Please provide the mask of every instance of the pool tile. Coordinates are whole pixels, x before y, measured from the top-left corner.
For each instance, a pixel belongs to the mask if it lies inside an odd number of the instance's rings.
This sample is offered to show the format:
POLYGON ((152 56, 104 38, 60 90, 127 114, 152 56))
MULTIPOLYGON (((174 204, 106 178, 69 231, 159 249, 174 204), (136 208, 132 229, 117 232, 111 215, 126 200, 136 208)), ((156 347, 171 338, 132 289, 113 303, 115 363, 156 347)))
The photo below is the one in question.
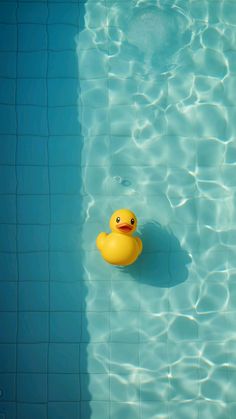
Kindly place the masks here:
POLYGON ((109 399, 109 375, 107 374, 101 374, 103 373, 95 374, 91 373, 89 374, 82 374, 80 375, 81 379, 81 400, 86 401, 84 400, 105 401, 109 399))
POLYGON ((52 282, 50 289, 50 304, 51 310, 56 311, 80 311, 82 303, 82 289, 81 282, 66 283, 60 282, 52 282))
POLYGON ((49 311, 49 295, 48 282, 29 281, 31 282, 25 281, 20 281, 18 290, 19 308, 20 311, 49 311))
POLYGON ((82 255, 76 251, 71 251, 70 253, 61 251, 55 251, 50 254, 50 261, 51 281, 60 281, 65 282, 63 281, 75 282, 83 280, 83 270, 81 267, 81 263, 82 255))
POLYGON ((49 51, 48 54, 48 74, 49 78, 59 78, 57 77, 66 78, 70 77, 73 78, 77 78, 78 76, 77 65, 77 59, 76 55, 74 51, 49 51))
POLYGON ((17 304, 17 284, 16 282, 2 281, 0 283, 0 310, 3 311, 15 311, 17 304))
POLYGON ((83 313, 82 316, 82 342, 93 342, 91 343, 100 342, 107 342, 108 337, 110 332, 109 325, 109 312, 87 312, 87 314, 83 313))
POLYGON ((23 136, 24 135, 31 135, 29 136, 37 135, 41 136, 48 135, 48 130, 47 107, 40 107, 40 108, 30 105, 18 105, 17 111, 18 113, 18 133, 23 136))
POLYGON ((1 37, 0 46, 0 50, 3 51, 13 51, 17 49, 17 29, 15 25, 7 24, 0 24, 1 37))
POLYGON ((29 105, 42 106, 46 106, 47 102, 47 90, 46 79, 35 79, 37 78, 31 79, 33 78, 29 79, 23 78, 25 79, 18 79, 17 84, 17 104, 20 105, 29 105))
POLYGON ((49 346, 49 352, 48 367, 50 373, 62 373, 66 374, 71 373, 80 373, 80 344, 72 343, 51 343, 49 346))
POLYGON ((0 243, 0 252, 16 252, 16 226, 12 224, 1 224, 0 227, 0 237, 4 237, 4 240, 1 240, 0 243))
POLYGON ((21 373, 47 373, 47 365, 48 347, 47 343, 22 343, 18 345, 17 359, 18 371, 21 373))
POLYGON ((16 196, 12 194, 10 195, 6 195, 5 194, 4 199, 1 199, 0 206, 0 223, 7 224, 7 223, 12 224, 16 223, 16 196))
POLYGON ((107 369, 107 363, 109 363, 110 355, 110 346, 107 342, 105 343, 81 343, 80 346, 81 350, 80 351, 80 373, 105 373, 107 369))
POLYGON ((18 261, 19 267, 19 281, 48 281, 49 279, 48 252, 33 252, 29 251, 29 253, 20 253, 18 261), (37 269, 34 267, 37 266, 37 269))
POLYGON ((75 419, 80 419, 80 403, 76 402, 67 402, 69 401, 63 402, 59 401, 55 402, 48 401, 48 414, 50 418, 51 419, 62 419, 66 418, 75 419))
POLYGON ((4 344, 0 344, 0 369, 2 373, 15 373, 16 369, 16 344, 10 344, 6 343, 4 344))
POLYGON ((15 387, 16 389, 15 380, 16 379, 15 374, 4 373, 6 374, 0 374, 0 387, 2 395, 1 400, 2 401, 14 401, 15 399, 15 387))
POLYGON ((44 225, 19 225, 18 230, 18 247, 19 251, 26 252, 30 252, 35 251, 42 252, 47 251, 49 246, 48 239, 49 227, 44 225))
POLYGON ((17 21, 20 23, 32 23, 39 24, 46 23, 48 10, 47 9, 47 5, 42 2, 37 3, 35 2, 31 3, 30 8, 27 3, 24 3, 20 2, 17 9, 17 21))
POLYGON ((46 419, 47 417, 47 408, 46 404, 35 403, 33 404, 29 402, 28 404, 26 403, 22 403, 18 404, 17 409, 17 418, 20 419, 31 419, 33 415, 35 419, 46 419))
POLYGON ((34 374, 28 373, 30 374, 18 374, 17 379, 17 386, 18 402, 44 403, 47 401, 47 374, 34 374))
POLYGON ((17 199, 18 222, 24 224, 49 224, 50 220, 50 216, 49 195, 19 195, 17 199))
POLYGON ((19 343, 40 343, 47 342, 48 340, 49 329, 48 325, 49 321, 49 314, 46 312, 19 312, 18 338, 19 343))
POLYGON ((64 135, 75 136, 80 134, 80 128, 78 120, 78 110, 77 106, 67 106, 65 107, 57 107, 48 109, 48 117, 49 131, 50 135, 64 135))
POLYGON ((5 105, 1 104, 0 107, 1 115, 1 123, 0 134, 2 134, 11 135, 16 134, 16 110, 14 105, 5 105))
POLYGON ((0 328, 0 343, 14 343, 16 342, 17 332, 17 313, 15 312, 4 312, 0 313, 0 324, 4 325, 5 326, 0 328))
POLYGON ((75 165, 79 166, 80 162, 80 153, 82 146, 83 141, 82 137, 66 136, 67 137, 61 136, 49 136, 49 159, 50 165, 54 165, 65 166, 75 165))
POLYGON ((17 69, 17 73, 18 77, 25 78, 29 77, 38 78, 42 78, 46 77, 47 71, 47 59, 48 61, 47 51, 39 50, 35 50, 37 51, 19 51, 18 54, 17 69))
POLYGON ((0 253, 0 268, 1 266, 0 273, 0 281, 17 281, 18 277, 17 272, 17 263, 16 254, 12 253, 0 253))
POLYGON ((64 79, 58 78, 48 79, 48 102, 49 106, 76 106, 78 101, 77 93, 78 87, 78 78, 68 78, 64 79))
MULTIPOLYGON (((43 50, 47 49, 47 38, 46 25, 38 24, 36 25, 32 23, 28 23, 27 25, 25 24, 19 24, 18 27, 18 46, 20 51, 32 51, 43 50)), ((33 11, 34 13, 34 9, 33 7, 33 11)))
POLYGON ((75 402, 80 400, 80 378, 78 374, 55 374, 49 373, 48 378, 48 395, 49 401, 70 402, 75 402))
POLYGON ((60 343, 66 342, 70 343, 72 342, 76 343, 80 342, 81 338, 81 312, 67 312, 52 312, 50 315, 50 333, 51 341, 56 343, 57 342, 62 342, 60 343))

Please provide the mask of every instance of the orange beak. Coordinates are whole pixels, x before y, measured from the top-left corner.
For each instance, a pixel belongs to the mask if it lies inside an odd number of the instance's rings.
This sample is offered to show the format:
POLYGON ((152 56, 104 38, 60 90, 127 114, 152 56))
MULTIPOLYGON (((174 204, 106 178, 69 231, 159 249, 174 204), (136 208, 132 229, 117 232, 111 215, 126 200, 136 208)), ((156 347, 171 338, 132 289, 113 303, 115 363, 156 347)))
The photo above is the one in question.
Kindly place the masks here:
POLYGON ((122 224, 117 225, 117 228, 122 232, 128 233, 129 232, 133 230, 133 228, 130 224, 124 223, 120 223, 122 224))

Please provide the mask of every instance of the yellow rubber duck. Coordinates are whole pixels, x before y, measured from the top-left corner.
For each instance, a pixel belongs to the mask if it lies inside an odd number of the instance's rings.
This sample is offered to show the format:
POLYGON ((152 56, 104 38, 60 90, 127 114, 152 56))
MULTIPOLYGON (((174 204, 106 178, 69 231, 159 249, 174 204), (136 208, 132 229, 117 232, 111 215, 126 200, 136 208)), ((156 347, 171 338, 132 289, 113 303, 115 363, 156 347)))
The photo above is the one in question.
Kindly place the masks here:
POLYGON ((103 232, 99 234, 96 240, 96 244, 101 253, 102 257, 109 263, 114 265, 125 266, 132 264, 138 257, 142 251, 142 240, 138 237, 131 237, 137 227, 137 221, 136 217, 134 213, 128 209, 120 209, 116 211, 111 216, 109 224, 112 231, 110 234, 103 232))

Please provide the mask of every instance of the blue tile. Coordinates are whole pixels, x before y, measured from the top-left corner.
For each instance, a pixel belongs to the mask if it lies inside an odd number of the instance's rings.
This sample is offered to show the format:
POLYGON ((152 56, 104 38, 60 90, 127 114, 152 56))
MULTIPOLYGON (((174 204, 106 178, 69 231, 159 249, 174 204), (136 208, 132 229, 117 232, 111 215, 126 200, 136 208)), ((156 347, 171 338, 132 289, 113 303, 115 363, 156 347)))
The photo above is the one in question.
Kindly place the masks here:
POLYGON ((50 298, 50 306, 53 311, 77 311, 81 310, 81 302, 82 298, 81 291, 82 293, 81 286, 81 282, 68 283, 56 282, 51 283, 50 298))
POLYGON ((85 51, 83 55, 83 59, 82 63, 80 67, 80 75, 81 79, 100 78, 102 78, 107 77, 108 67, 108 65, 106 61, 104 61, 104 53, 99 51, 99 50, 95 48, 93 49, 89 49, 85 51))
POLYGON ((110 410, 110 403, 105 401, 93 401, 87 402, 82 401, 81 404, 81 417, 84 418, 90 418, 92 413, 92 415, 94 419, 98 419, 102 418, 105 419, 109 419, 110 417, 109 408, 110 410))
POLYGON ((18 277, 17 268, 17 263, 16 254, 12 253, 0 253, 0 281, 17 281, 18 277))
POLYGON ((63 195, 51 195, 51 219, 52 223, 57 223, 78 224, 81 222, 81 197, 79 194, 75 195, 63 195))
POLYGON ((16 250, 16 227, 15 225, 3 224, 1 225, 0 226, 0 252, 15 252, 16 250))
POLYGON ((49 51, 48 60, 48 74, 49 78, 55 77, 62 77, 69 78, 78 77, 78 68, 77 57, 74 51, 49 51))
POLYGON ((80 135, 80 126, 78 120, 78 110, 77 106, 69 106, 67 107, 49 108, 48 113, 49 127, 49 131, 51 135, 80 135))
POLYGON ((15 194, 16 192, 16 175, 15 166, 0 166, 0 193, 3 194, 15 194))
POLYGON ((16 137, 13 135, 3 135, 5 136, 0 136, 0 147, 1 151, 0 156, 0 164, 7 164, 12 165, 10 164, 15 164, 16 150, 16 137))
POLYGON ((1 125, 0 129, 1 129, 0 133, 3 134, 15 134, 16 132, 16 110, 14 106, 0 105, 1 121, 1 125))
POLYGON ((16 196, 14 195, 5 195, 0 201, 0 223, 9 223, 9 224, 17 222, 16 221, 16 196))
POLYGON ((30 404, 23 403, 19 403, 17 406, 17 419, 33 419, 31 418, 38 419, 47 419, 47 406, 46 404, 28 403, 30 404))
POLYGON ((39 137, 19 136, 17 146, 17 163, 21 165, 47 165, 48 161, 47 144, 47 137, 39 137))
POLYGON ((81 226, 71 225, 53 225, 51 226, 50 237, 50 249, 54 251, 72 251, 79 250, 81 247, 81 226))
POLYGON ((49 17, 48 22, 51 24, 60 23, 58 24, 65 23, 73 24, 77 25, 78 24, 79 12, 79 7, 78 3, 74 4, 72 3, 71 2, 69 8, 68 6, 65 2, 63 3, 49 3, 48 8, 49 6, 49 17))
POLYGON ((15 374, 0 374, 0 390, 2 393, 2 395, 1 400, 6 401, 14 401, 15 399, 15 374))
POLYGON ((18 257, 19 263, 19 281, 48 281, 49 279, 48 252, 38 252, 36 253, 20 253, 18 257), (37 266, 37 269, 34 267, 37 266))
POLYGON ((38 251, 40 252, 47 251, 49 246, 48 239, 49 232, 49 228, 48 226, 38 225, 19 225, 18 228, 18 247, 19 251, 25 252, 38 251))
POLYGON ((48 102, 49 106, 76 106, 78 102, 78 83, 79 85, 78 79, 69 79, 71 78, 64 79, 58 78, 60 79, 48 79, 48 102))
POLYGON ((18 111, 18 131, 20 135, 36 135, 43 136, 48 134, 47 112, 47 108, 21 105, 19 105, 17 109, 18 111))
POLYGON ((86 314, 82 312, 82 342, 107 342, 110 337, 109 312, 87 312, 86 314))
POLYGON ((17 393, 19 402, 28 402, 33 403, 37 402, 44 403, 47 401, 47 374, 17 374, 17 393))
POLYGON ((5 104, 12 105, 10 104, 15 104, 16 83, 14 79, 8 79, 4 78, 5 79, 0 79, 0 103, 5 104))
POLYGON ((80 165, 80 157, 82 146, 82 138, 77 136, 72 137, 68 136, 64 137, 59 136, 49 137, 49 163, 52 165, 80 165))
POLYGON ((1 344, 0 347, 0 369, 2 373, 9 372, 15 372, 16 370, 16 345, 14 344, 1 344))
POLYGON ((76 46, 75 39, 78 34, 78 27, 74 26, 75 25, 58 24, 48 25, 49 47, 49 49, 52 50, 75 50, 76 46))
POLYGON ((25 373, 46 373, 47 371, 48 343, 39 344, 32 344, 29 343, 25 344, 18 344, 17 358, 18 372, 25 373))
POLYGON ((36 313, 30 312, 19 312, 19 318, 18 337, 18 341, 22 343, 44 342, 48 342, 49 319, 48 321, 49 314, 44 312, 39 312, 41 313, 35 312, 36 313))
POLYGON ((16 52, 10 52, 4 51, 6 52, 0 52, 0 77, 7 77, 12 78, 16 77, 16 52))
POLYGON ((39 166, 41 167, 33 166, 18 166, 17 169, 18 193, 23 194, 48 194, 49 190, 48 173, 48 167, 39 166))
POLYGON ((79 347, 80 348, 79 344, 71 343, 51 343, 49 347, 49 361, 48 368, 49 372, 54 373, 80 373, 79 351, 79 347))
POLYGON ((80 373, 105 373, 107 370, 107 365, 106 360, 110 360, 110 343, 80 343, 80 373))
POLYGON ((7 3, 9 2, 1 2, 1 15, 0 19, 1 23, 15 23, 16 21, 16 9, 17 3, 15 2, 7 3))
POLYGON ((33 281, 29 282, 23 281, 19 283, 19 311, 47 311, 49 308, 49 291, 47 282, 41 282, 33 281))
POLYGON ((17 29, 16 25, 8 24, 0 24, 0 31, 1 35, 0 40, 0 50, 3 51, 12 51, 16 50, 17 46, 17 29))
POLYGON ((35 79, 18 79, 17 84, 17 104, 20 105, 27 105, 46 106, 47 102, 47 92, 46 79, 39 79, 33 78, 35 79))
POLYGON ((18 44, 19 50, 24 51, 34 51, 47 49, 47 38, 46 25, 42 25, 36 24, 38 25, 30 24, 19 24, 18 27, 18 44))
POLYGON ((48 395, 49 401, 66 401, 70 402, 75 401, 75 402, 80 400, 80 391, 79 378, 79 374, 53 374, 49 373, 48 390, 48 395))
POLYGON ((0 342, 3 343, 13 343, 16 341, 17 327, 17 313, 10 312, 4 313, 0 313, 0 342))
MULTIPOLYGON (((48 405, 48 414, 49 414, 48 418, 51 419, 63 419, 67 418, 72 419, 78 419, 82 418, 80 415, 80 404, 76 402, 64 402, 58 401, 60 402, 49 402, 48 405)), ((90 416, 84 416, 84 418, 88 417, 90 416)))
POLYGON ((16 311, 17 309, 17 283, 15 282, 9 282, 11 281, 6 282, 2 281, 1 283, 0 281, 0 310, 3 311, 16 311))
POLYGON ((50 317, 50 321, 51 341, 58 342, 80 342, 81 336, 81 313, 77 312, 72 313, 68 312, 64 312, 60 313, 51 313, 50 317))
POLYGON ((61 167, 50 167, 50 180, 51 192, 54 193, 64 193, 73 194, 80 193, 81 189, 81 183, 80 172, 78 168, 78 167, 59 166, 61 167))
POLYGON ((0 405, 0 418, 3 419, 15 419, 17 418, 16 407, 16 403, 10 402, 1 402, 0 405))
POLYGON ((43 3, 44 2, 40 3, 36 2, 38 3, 31 3, 30 6, 26 3, 20 3, 18 4, 17 13, 17 21, 21 23, 35 23, 37 24, 42 23, 46 23, 47 19, 48 10, 47 8, 47 4, 43 3))
POLYGON ((50 254, 51 281, 81 281, 83 278, 83 272, 81 262, 81 255, 76 252, 65 253, 63 252, 54 252, 50 254))
POLYGON ((49 195, 19 195, 17 200, 18 218, 18 223, 29 224, 50 224, 50 216, 49 195))
POLYGON ((30 52, 19 52, 18 54, 17 75, 20 77, 25 77, 42 78, 46 77, 47 71, 47 51, 34 51, 30 52))

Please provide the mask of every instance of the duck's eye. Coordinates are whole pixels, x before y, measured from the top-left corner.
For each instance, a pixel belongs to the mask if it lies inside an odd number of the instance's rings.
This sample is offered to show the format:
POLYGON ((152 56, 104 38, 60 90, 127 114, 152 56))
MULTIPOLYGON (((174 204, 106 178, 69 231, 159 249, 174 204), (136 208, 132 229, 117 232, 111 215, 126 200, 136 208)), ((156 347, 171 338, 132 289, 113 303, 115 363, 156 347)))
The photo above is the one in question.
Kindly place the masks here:
POLYGON ((117 217, 116 220, 117 223, 121 222, 120 221, 120 217, 117 217))
POLYGON ((131 222, 131 224, 134 225, 135 221, 132 217, 131 222))

